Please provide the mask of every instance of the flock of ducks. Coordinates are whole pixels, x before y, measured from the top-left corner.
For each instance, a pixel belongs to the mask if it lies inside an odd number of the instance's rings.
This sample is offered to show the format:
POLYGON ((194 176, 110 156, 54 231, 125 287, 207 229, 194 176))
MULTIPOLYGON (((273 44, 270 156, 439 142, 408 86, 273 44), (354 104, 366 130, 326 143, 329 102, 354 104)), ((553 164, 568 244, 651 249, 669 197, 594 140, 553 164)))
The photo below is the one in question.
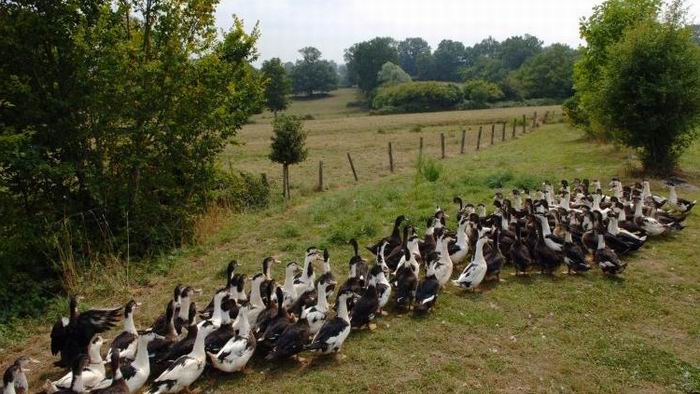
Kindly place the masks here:
MULTIPOLYGON (((338 354, 353 329, 375 329, 374 318, 385 313, 391 303, 394 311, 426 314, 436 304, 440 291, 451 282, 460 288, 477 291, 484 281, 498 280, 503 266, 511 263, 517 275, 527 275, 532 271, 555 275, 563 264, 567 274, 581 274, 596 266, 609 275, 621 274, 627 265, 620 257, 640 249, 649 238, 680 230, 695 203, 677 197, 674 183, 669 183, 670 194, 667 198, 652 194, 646 181, 625 187, 616 177, 610 183, 609 195, 603 194, 600 182, 587 180, 561 181, 557 191, 546 181, 538 191, 514 190, 510 199, 497 192, 494 198, 495 211, 488 215, 485 204, 465 204, 457 196, 457 230, 447 229, 447 214, 440 208, 429 218, 424 236, 420 238, 411 224, 400 227, 406 219, 403 215, 396 218, 391 235, 366 248, 376 257, 371 267, 361 255, 357 241, 349 240, 354 252, 349 262, 349 276, 340 285, 332 274, 328 250, 307 248, 302 267, 293 261, 286 265, 284 281, 281 286, 271 277, 271 266, 280 262, 271 256, 263 260, 262 271, 251 278, 236 272, 238 265, 234 260, 228 265, 225 286, 217 290, 205 308, 198 311, 193 298, 202 292, 189 286, 177 286, 162 315, 146 330, 138 331, 133 316, 140 304, 132 300, 122 308, 79 312, 77 297, 70 297, 69 316, 56 322, 51 333, 51 353, 61 357, 54 365, 71 369, 65 375, 44 385, 45 393, 133 393, 143 389, 150 376, 155 376, 146 393, 175 393, 186 389, 199 378, 207 365, 226 373, 242 371, 255 353, 271 363, 297 357, 302 353, 338 354), (112 341, 106 357, 111 367, 108 375, 100 352, 104 341, 100 335, 113 327, 123 315, 123 329, 112 341), (452 280, 454 269, 464 265, 457 279, 452 280), (316 277, 314 263, 321 263, 321 273, 316 277), (246 282, 250 282, 250 292, 245 292, 246 282), (333 305, 328 299, 336 293, 333 305)), ((28 392, 26 373, 34 360, 22 356, 4 372, 3 394, 28 392)))

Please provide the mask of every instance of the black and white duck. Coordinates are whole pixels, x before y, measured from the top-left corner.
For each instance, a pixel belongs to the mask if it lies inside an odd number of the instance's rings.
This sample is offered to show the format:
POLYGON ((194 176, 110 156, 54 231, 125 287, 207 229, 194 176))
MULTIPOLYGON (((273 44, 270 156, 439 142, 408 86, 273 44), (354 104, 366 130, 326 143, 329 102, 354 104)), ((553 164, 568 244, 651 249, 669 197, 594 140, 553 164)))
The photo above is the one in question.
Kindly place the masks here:
MULTIPOLYGON (((453 264, 461 264, 467 256, 469 246, 467 230, 467 226, 469 222, 468 214, 460 217, 457 231, 456 240, 449 243, 447 250, 450 259, 453 264)), ((442 250, 440 253, 444 253, 442 250)))
POLYGON ((265 330, 260 333, 257 340, 258 345, 262 346, 267 349, 273 349, 277 341, 286 328, 288 326, 293 323, 293 319, 285 307, 283 307, 281 299, 278 297, 283 295, 281 289, 277 287, 276 291, 278 298, 277 314, 268 321, 265 325, 265 330))
POLYGON ((510 254, 510 258, 511 262, 515 268, 515 275, 525 274, 525 276, 532 265, 532 256, 527 245, 522 238, 522 224, 518 221, 515 225, 515 235, 516 237, 514 241, 511 245, 510 254))
POLYGON ((542 233, 545 245, 555 252, 561 252, 563 247, 564 240, 557 236, 552 233, 548 219, 545 215, 536 214, 535 218, 539 221, 541 233, 542 233))
POLYGON ((29 393, 29 387, 26 373, 30 371, 29 364, 39 364, 39 361, 36 360, 27 356, 20 356, 5 371, 3 377, 3 394, 25 394, 29 393))
POLYGON ((487 278, 490 280, 500 281, 500 273, 506 261, 505 257, 502 252, 502 249, 500 245, 502 231, 500 226, 494 226, 492 231, 493 235, 493 239, 484 249, 484 253, 487 263, 487 278))
MULTIPOLYGON (((235 325, 236 335, 229 340, 217 353, 208 353, 211 363, 214 368, 223 372, 231 373, 243 370, 255 351, 257 342, 249 323, 247 310, 248 306, 243 306, 236 320, 235 325)), ((282 298, 278 298, 278 302, 282 298)))
POLYGON ((353 238, 349 242, 353 248, 354 253, 350 260, 350 264, 354 265, 355 275, 357 278, 364 282, 366 286, 369 269, 368 265, 364 259, 360 256, 359 252, 359 248, 357 240, 353 238))
POLYGON ((436 219, 432 217, 426 220, 427 222, 423 240, 419 244, 419 249, 421 256, 426 256, 430 253, 434 251, 436 247, 436 237, 434 236, 435 230, 434 224, 436 219))
POLYGON ((119 350, 115 348, 111 354, 111 368, 113 375, 110 383, 107 387, 101 388, 96 388, 90 391, 91 393, 100 394, 128 394, 131 392, 129 386, 128 386, 120 368, 120 355, 119 350))
POLYGON ((206 365, 205 340, 206 336, 215 330, 214 324, 206 320, 200 327, 194 326, 193 329, 197 331, 195 342, 191 352, 178 358, 161 374, 155 379, 151 387, 145 394, 176 393, 188 389, 190 385, 200 377, 206 365))
POLYGON ((124 326, 123 331, 111 342, 106 358, 111 360, 111 352, 115 349, 119 350, 121 358, 132 360, 135 358, 138 336, 138 332, 135 326, 133 315, 136 309, 141 304, 131 299, 124 307, 124 326))
POLYGON ((402 242, 400 234, 400 225, 405 219, 405 215, 399 215, 395 220, 391 235, 378 241, 373 245, 366 248, 373 254, 376 255, 384 241, 388 241, 389 243, 388 247, 385 249, 387 253, 392 251, 395 247, 400 246, 402 242))
POLYGON ((52 394, 82 394, 88 392, 83 385, 82 377, 82 373, 85 368, 89 363, 89 357, 84 354, 80 354, 74 358, 72 369, 72 380, 69 389, 60 389, 52 394))
POLYGON ((197 289, 197 290, 187 285, 181 292, 178 304, 179 304, 179 311, 175 318, 175 327, 178 334, 182 333, 183 328, 187 327, 190 323, 192 319, 190 317, 190 306, 193 302, 194 295, 202 292, 197 289))
POLYGON ((458 254, 459 261, 463 260, 467 253, 466 232, 465 232, 467 220, 464 220, 463 225, 460 221, 460 230, 458 230, 458 242, 461 235, 461 245, 462 249, 454 254, 450 253, 449 246, 452 240, 450 237, 443 234, 438 240, 437 259, 439 263, 433 267, 435 277, 436 277, 441 287, 446 285, 451 278, 453 271, 455 262, 451 259, 453 255, 458 254))
POLYGON ((304 347, 305 350, 327 354, 339 352, 344 342, 350 334, 351 328, 350 319, 348 311, 348 299, 354 296, 349 292, 343 292, 338 295, 338 308, 336 316, 332 319, 326 320, 322 326, 313 338, 310 344, 304 347))
MULTIPOLYGON (((165 313, 158 316, 151 325, 150 330, 162 336, 166 336, 169 329, 170 320, 165 313)), ((166 306, 166 313, 169 304, 173 303, 174 309, 172 310, 179 309, 180 296, 184 287, 180 284, 177 284, 173 291, 173 297, 171 301, 166 306)))
POLYGON ((166 328, 163 335, 155 331, 151 331, 161 336, 148 343, 147 347, 151 364, 152 368, 156 364, 156 360, 161 360, 166 356, 170 349, 179 339, 175 328, 174 319, 178 308, 174 300, 170 300, 166 307, 166 311, 164 315, 164 319, 167 323, 166 328))
POLYGON ((249 305, 248 312, 248 321, 254 324, 257 322, 257 317, 266 307, 261 296, 261 283, 266 279, 263 273, 259 273, 254 275, 251 281, 251 289, 249 305))
POLYGON ((626 263, 620 260, 614 250, 606 246, 604 234, 596 229, 595 233, 598 243, 594 256, 594 260, 605 274, 614 275, 622 273, 626 267, 626 263))
POLYGON ((272 303, 276 302, 276 294, 275 290, 276 286, 273 279, 271 271, 272 269, 272 265, 281 262, 274 257, 268 256, 263 259, 262 264, 262 272, 266 279, 261 283, 261 294, 263 301, 266 305, 272 303), (274 299, 268 299, 270 293, 274 299))
MULTIPOLYGON (((97 385, 105 379, 105 369, 103 360, 101 354, 101 348, 104 341, 100 335, 94 336, 89 345, 85 350, 88 357, 88 363, 81 372, 81 379, 83 387, 86 391, 92 390, 97 385)), ((51 394, 62 389, 69 389, 73 380, 73 373, 69 372, 54 382, 47 381, 44 387, 46 393, 51 394)))
POLYGON ((328 278, 321 277, 317 284, 317 300, 316 305, 304 309, 301 314, 301 318, 307 320, 310 328, 311 335, 315 335, 320 330, 326 319, 329 310, 329 306, 327 298, 329 284, 324 281, 328 278))
POLYGON ((582 248, 578 244, 574 243, 572 235, 568 230, 568 224, 563 224, 564 236, 564 244, 562 249, 563 259, 567 267, 567 274, 575 273, 576 274, 588 271, 590 267, 586 261, 586 256, 582 248))
MULTIPOLYGON (((120 373, 126 384, 130 393, 138 392, 145 384, 151 372, 149 358, 148 345, 155 340, 162 340, 163 337, 153 332, 146 332, 139 335, 137 342, 136 358, 131 363, 122 363, 119 367, 120 373)), ((106 389, 112 385, 114 378, 106 379, 96 386, 94 390, 106 389)))
POLYGON ((208 335, 205 341, 205 350, 208 352, 217 353, 225 344, 229 339, 235 335, 234 323, 240 313, 240 309, 235 301, 226 294, 221 302, 221 315, 220 320, 210 319, 214 325, 218 327, 215 331, 208 335))
MULTIPOLYGON (((296 317, 299 317, 304 309, 315 305, 317 301, 318 295, 313 281, 306 283, 306 287, 301 289, 297 288, 297 298, 287 309, 292 314, 296 317)), ((314 276, 313 272, 314 268, 312 264, 309 264, 306 269, 307 272, 305 276, 313 278, 314 276)))
MULTIPOLYGON (((190 302, 186 329, 186 335, 181 339, 172 345, 167 352, 163 354, 160 358, 155 360, 156 364, 167 364, 190 352, 194 346, 198 331, 197 329, 198 325, 196 320, 197 316, 196 305, 194 302, 190 302)), ((212 326, 216 329, 216 327, 212 322, 212 326)), ((205 323, 209 321, 204 321, 205 323)))
MULTIPOLYGON (((227 264, 226 273, 226 283, 224 289, 226 293, 236 299, 237 293, 237 280, 236 276, 235 271, 239 264, 236 260, 232 260, 227 264)), ((210 319, 212 316, 214 311, 215 299, 218 292, 217 292, 209 303, 204 309, 200 310, 200 317, 203 319, 210 319)))
POLYGON ((54 325, 51 332, 51 351, 53 355, 60 354, 60 360, 54 363, 58 367, 67 367, 73 365, 74 358, 85 351, 95 335, 106 331, 112 328, 120 318, 121 312, 121 307, 109 309, 94 309, 83 312, 78 311, 78 300, 75 296, 71 296, 69 304, 69 318, 64 317, 58 320, 54 325))
POLYGON ((301 352, 302 352, 309 341, 309 326, 307 321, 303 319, 299 319, 294 323, 287 326, 277 340, 273 349, 266 355, 265 359, 268 361, 278 361, 287 359, 291 357, 295 357, 301 352))
POLYGON ((370 270, 370 280, 374 279, 376 284, 377 291, 379 303, 378 309, 378 313, 384 314, 383 309, 388 303, 391 297, 392 287, 389 281, 386 277, 385 271, 381 263, 376 263, 370 270))
POLYGON ((379 299, 377 289, 376 278, 373 277, 368 281, 369 283, 367 288, 363 295, 355 302, 351 312, 350 319, 351 327, 358 329, 366 327, 373 329, 372 322, 376 316, 379 306, 379 299))
POLYGON ((485 245, 488 241, 488 237, 487 234, 482 234, 478 239, 476 243, 476 247, 473 259, 464 269, 457 280, 453 280, 453 283, 460 288, 471 290, 476 290, 485 278, 487 271, 487 263, 483 251, 485 245))
POLYGON ((396 295, 395 306, 401 310, 409 310, 412 306, 418 281, 418 265, 411 263, 412 255, 408 249, 404 249, 405 261, 397 270, 395 278, 396 295))
POLYGON ((442 285, 439 281, 436 275, 436 268, 442 264, 441 260, 432 260, 428 265, 425 276, 419 283, 416 290, 414 313, 417 314, 424 314, 430 311, 437 301, 439 291, 442 285))
POLYGON ((608 220, 607 233, 613 237, 629 246, 630 251, 635 251, 643 246, 647 239, 647 235, 639 236, 619 227, 618 222, 619 215, 614 211, 609 213, 608 220))
MULTIPOLYGON (((547 245, 543 232, 543 225, 534 227, 537 235, 537 240, 534 249, 534 256, 538 264, 540 265, 541 273, 553 274, 562 261, 562 256, 560 252, 554 250, 547 245)), ((536 216, 542 222, 547 220, 542 216, 536 216)))
POLYGON ((303 270, 295 276, 294 286, 297 297, 299 297, 306 292, 311 291, 315 291, 314 287, 315 279, 313 267, 313 262, 319 258, 321 252, 314 247, 309 247, 306 251, 304 261, 303 270))
POLYGON ((695 200, 691 201, 678 197, 675 183, 671 182, 667 182, 667 186, 669 189, 668 205, 677 210, 683 213, 687 213, 691 211, 698 201, 695 200))
MULTIPOLYGON (((285 308, 289 308, 298 298, 295 283, 295 279, 300 269, 299 265, 296 262, 292 261, 287 264, 285 270, 285 279, 282 288, 283 292, 284 300, 283 304, 285 308)), ((254 328, 255 326, 255 320, 252 320, 254 328)), ((252 299, 252 291, 251 293, 251 301, 252 299)))
POLYGON ((672 231, 675 228, 671 225, 662 223, 655 218, 643 215, 643 201, 638 197, 634 197, 635 208, 634 213, 634 222, 650 236, 658 236, 666 234, 672 231))
MULTIPOLYGON (((403 234, 402 241, 400 245, 395 247, 390 251, 383 256, 382 256, 385 262, 391 271, 394 272, 401 263, 403 258, 403 252, 404 248, 408 247, 409 234, 410 230, 410 225, 405 225, 402 232, 403 234)), ((388 241, 386 241, 381 245, 384 246, 389 247, 390 245, 388 241)), ((420 250, 418 247, 419 252, 420 254, 420 250)), ((386 251, 386 247, 384 250, 386 251)))
POLYGON ((282 298, 278 298, 276 295, 268 294, 268 298, 274 298, 275 302, 268 303, 263 311, 257 316, 257 320, 250 326, 254 327, 253 334, 258 338, 263 335, 268 325, 278 314, 278 306, 280 303, 284 309, 284 291, 276 285, 274 289, 270 288, 267 289, 268 292, 276 292, 281 291, 282 298))
POLYGON ((333 294, 337 285, 337 282, 331 268, 330 261, 329 252, 327 248, 323 250, 323 256, 322 273, 316 281, 316 287, 321 280, 326 284, 326 296, 329 297, 333 294))

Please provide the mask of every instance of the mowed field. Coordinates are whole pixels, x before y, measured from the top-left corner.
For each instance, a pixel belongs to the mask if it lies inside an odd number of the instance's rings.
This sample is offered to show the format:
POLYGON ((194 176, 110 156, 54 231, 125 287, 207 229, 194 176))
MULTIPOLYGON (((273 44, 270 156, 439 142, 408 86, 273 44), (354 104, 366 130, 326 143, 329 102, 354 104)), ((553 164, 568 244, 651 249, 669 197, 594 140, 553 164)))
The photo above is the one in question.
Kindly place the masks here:
MULTIPOLYGON (((524 114, 530 120, 536 111, 541 118, 547 111, 555 116, 561 116, 561 109, 557 106, 511 108, 487 110, 436 112, 430 113, 371 116, 364 112, 347 113, 347 103, 357 99, 356 89, 342 89, 330 93, 330 97, 313 100, 294 100, 288 112, 297 115, 311 114, 316 119, 304 121, 304 129, 308 132, 307 145, 309 152, 306 162, 291 167, 290 174, 292 193, 308 194, 317 188, 319 160, 323 162, 326 189, 331 189, 353 185, 354 179, 347 157, 350 152, 360 182, 390 175, 388 151, 388 143, 392 143, 395 171, 415 167, 421 137, 423 141, 425 157, 441 157, 440 134, 445 133, 446 156, 455 156, 459 154, 462 128, 467 130, 465 149, 469 154, 475 151, 479 126, 483 127, 481 149, 486 149, 490 146, 491 130, 493 123, 507 122, 506 139, 511 140, 513 118, 521 119, 524 114)), ((281 166, 268 160, 272 133, 271 114, 265 113, 255 117, 252 123, 243 127, 236 139, 239 144, 229 146, 222 155, 221 164, 228 168, 255 173, 264 172, 273 183, 281 184, 281 166)), ((502 126, 497 124, 494 142, 499 143, 502 137, 502 126)))
MULTIPOLYGON (((488 283, 482 293, 465 293, 450 285, 441 293, 433 313, 421 318, 393 313, 378 320, 377 330, 353 332, 343 348, 343 358, 307 356, 309 363, 286 362, 271 365, 255 357, 243 373, 226 375, 208 369, 195 386, 203 392, 300 392, 636 392, 697 392, 700 388, 700 273, 697 256, 700 222, 696 211, 683 232, 649 242, 637 253, 626 258, 630 266, 620 278, 607 278, 597 270, 578 276, 558 275, 517 278, 510 275, 512 268, 506 267, 502 283, 488 283)), ((200 244, 164 257, 170 270, 143 279, 127 287, 106 279, 85 290, 85 306, 104 306, 125 303, 131 296, 145 304, 136 314, 137 327, 145 327, 161 312, 175 285, 181 283, 203 288, 206 294, 197 299, 198 306, 207 304, 214 290, 223 284, 225 264, 233 257, 243 264, 241 270, 251 275, 259 270, 263 257, 274 254, 284 261, 301 261, 308 246, 328 247, 335 276, 344 279, 352 249, 345 242, 355 236, 364 246, 389 233, 395 216, 405 213, 422 235, 425 221, 439 204, 451 215, 449 226, 455 228, 453 196, 460 195, 466 202, 489 203, 494 192, 520 185, 580 177, 608 179, 617 175, 626 183, 635 180, 628 174, 636 164, 628 151, 587 142, 581 133, 562 124, 545 125, 517 139, 462 156, 452 144, 447 159, 441 161, 441 177, 433 183, 421 178, 408 161, 395 175, 362 173, 358 186, 338 181, 338 187, 323 193, 296 194, 287 206, 277 203, 265 210, 229 216, 219 229, 200 244)), ((0 354, 0 367, 22 354, 32 355, 43 362, 30 373, 32 392, 47 378, 57 378, 63 372, 52 367, 48 341, 49 321, 67 306, 64 302, 43 321, 24 322, 22 328, 30 337, 9 344, 0 354)), ((365 123, 329 129, 327 135, 307 122, 312 136, 325 137, 330 143, 342 139, 352 143, 356 138, 377 139, 379 157, 367 157, 381 162, 386 156, 384 136, 365 123)), ((424 130, 447 125, 436 125, 439 113, 358 119, 397 124, 390 134, 398 141, 416 141, 418 136, 407 129, 419 123, 424 130)), ((684 178, 690 183, 678 191, 688 199, 700 199, 700 144, 695 144, 683 158, 684 178)), ((489 111, 443 114, 464 119, 486 119, 489 111)), ((234 169, 246 165, 246 157, 231 155, 234 169)), ((284 266, 274 266, 273 277, 282 281, 284 266)), ((661 180, 652 180, 652 190, 661 194, 661 180)), ((292 171, 292 182, 300 178, 301 168, 292 171)), ((240 137, 243 141, 251 130, 247 128, 240 137)), ((117 331, 104 335, 111 340, 117 331)))

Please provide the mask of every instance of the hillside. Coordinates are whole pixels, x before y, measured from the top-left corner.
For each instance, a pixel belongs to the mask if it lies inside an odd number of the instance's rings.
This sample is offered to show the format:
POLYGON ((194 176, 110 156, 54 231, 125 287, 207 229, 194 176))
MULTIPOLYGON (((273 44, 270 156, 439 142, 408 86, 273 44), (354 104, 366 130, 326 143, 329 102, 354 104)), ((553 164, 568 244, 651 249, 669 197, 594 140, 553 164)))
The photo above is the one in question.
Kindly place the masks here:
MULTIPOLYGON (((342 360, 315 358, 307 367, 290 362, 275 367, 255 359, 244 374, 224 375, 209 371, 196 387, 213 392, 229 392, 245 386, 246 391, 275 392, 363 391, 378 392, 512 391, 619 392, 620 386, 635 392, 689 391, 700 390, 700 277, 696 261, 696 241, 700 235, 700 221, 696 212, 688 221, 688 229, 665 240, 653 240, 638 254, 628 257, 629 267, 619 280, 606 278, 598 271, 575 277, 568 276, 515 278, 508 267, 502 283, 489 285, 482 294, 465 294, 450 286, 440 297, 434 313, 422 319, 392 314, 380 320, 376 331, 352 333, 342 352, 348 357, 342 360)), ((422 234, 425 220, 438 204, 454 214, 453 196, 459 195, 469 202, 488 202, 499 184, 506 191, 517 185, 572 177, 608 178, 619 174, 626 183, 632 179, 627 172, 633 165, 626 151, 586 142, 580 132, 558 124, 548 125, 518 139, 461 157, 453 152, 441 163, 441 176, 434 184, 420 178, 408 162, 397 175, 364 177, 359 184, 293 199, 289 206, 275 205, 268 209, 229 217, 203 244, 164 258, 173 269, 127 288, 102 281, 86 291, 86 306, 125 303, 131 296, 145 302, 136 317, 138 327, 146 325, 161 312, 174 284, 184 283, 203 288, 206 294, 196 299, 199 305, 205 304, 214 290, 222 285, 225 262, 236 257, 248 275, 259 270, 262 257, 275 254, 285 261, 300 259, 307 246, 329 247, 335 276, 344 277, 351 249, 345 242, 355 236, 365 245, 388 233, 394 216, 406 213, 422 234)), ((34 389, 46 378, 59 376, 59 371, 49 366, 48 323, 25 328, 34 335, 2 351, 0 361, 3 366, 20 353, 40 358, 43 365, 30 375, 34 389)), ((686 179, 693 185, 700 183, 700 146, 696 144, 683 158, 686 179)), ((392 132, 398 141, 417 137, 405 129, 417 118, 407 115, 394 118, 397 126, 392 132)), ((368 140, 385 136, 367 124, 355 123, 368 140)), ((694 200, 700 196, 695 187, 682 189, 681 194, 694 200)), ((331 136, 352 139, 344 125, 331 136)), ((282 279, 283 267, 275 266, 272 276, 282 279)), ((321 126, 308 126, 322 140, 321 126)), ((661 193, 660 182, 654 181, 651 189, 661 193)), ((421 115, 429 125, 433 114, 421 115)))

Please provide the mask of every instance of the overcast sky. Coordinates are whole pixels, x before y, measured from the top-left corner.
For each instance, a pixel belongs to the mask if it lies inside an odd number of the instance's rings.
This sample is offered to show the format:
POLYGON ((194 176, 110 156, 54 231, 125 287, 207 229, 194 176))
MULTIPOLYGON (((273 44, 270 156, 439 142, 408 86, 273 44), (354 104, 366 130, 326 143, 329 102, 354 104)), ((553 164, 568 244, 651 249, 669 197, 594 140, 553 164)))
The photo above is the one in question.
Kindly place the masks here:
MULTIPOLYGON (((559 41, 577 47, 581 42, 578 32, 578 23, 581 17, 590 15, 593 5, 601 4, 602 0, 349 0, 222 0, 217 10, 217 26, 228 30, 232 23, 231 15, 236 14, 243 19, 248 30, 259 20, 262 34, 258 46, 261 60, 278 57, 285 61, 298 59, 298 49, 311 45, 322 51, 323 57, 343 64, 343 51, 354 43, 380 36, 390 36, 398 40, 408 37, 424 37, 434 50, 442 39, 454 39, 470 46, 489 36, 500 41, 512 35, 532 34, 544 41, 545 45, 559 41)), ((700 8, 700 0, 687 0, 691 15, 697 15, 700 8)))

